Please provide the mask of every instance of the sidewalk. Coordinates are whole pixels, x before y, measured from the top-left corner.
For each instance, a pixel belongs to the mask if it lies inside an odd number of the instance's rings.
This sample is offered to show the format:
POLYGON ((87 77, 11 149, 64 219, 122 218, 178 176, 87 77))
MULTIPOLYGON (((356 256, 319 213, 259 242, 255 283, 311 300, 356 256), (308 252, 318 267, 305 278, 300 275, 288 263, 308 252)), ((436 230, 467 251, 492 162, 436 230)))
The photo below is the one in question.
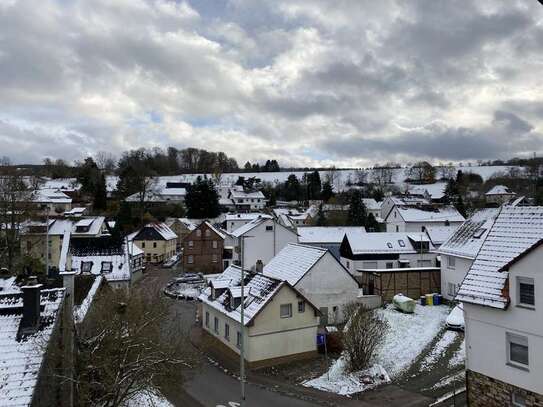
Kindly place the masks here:
MULTIPOLYGON (((281 394, 317 404, 327 406, 356 406, 361 407, 372 406, 409 407, 428 406, 433 400, 419 394, 405 390, 395 385, 385 385, 371 391, 359 394, 352 398, 340 396, 332 393, 323 392, 316 389, 304 387, 296 383, 287 382, 261 374, 256 370, 247 369, 246 374, 247 382, 281 394)), ((203 353, 225 373, 237 378, 239 377, 239 356, 221 351, 222 347, 212 345, 216 339, 205 333, 201 327, 195 325, 190 332, 190 342, 203 353)))

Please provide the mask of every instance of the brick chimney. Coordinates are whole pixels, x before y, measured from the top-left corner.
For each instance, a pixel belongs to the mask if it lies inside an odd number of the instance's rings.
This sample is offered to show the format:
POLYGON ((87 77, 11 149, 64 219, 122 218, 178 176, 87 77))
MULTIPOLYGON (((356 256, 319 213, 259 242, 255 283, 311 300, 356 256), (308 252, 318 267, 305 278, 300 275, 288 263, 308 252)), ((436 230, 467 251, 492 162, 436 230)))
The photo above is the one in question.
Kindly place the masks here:
POLYGON ((21 333, 26 334, 30 334, 36 332, 39 327, 40 317, 40 300, 42 284, 38 284, 37 277, 29 277, 26 285, 21 287, 23 294, 23 315, 20 326, 21 333))
POLYGON ((258 259, 256 263, 255 270, 258 273, 263 273, 263 264, 262 260, 258 259))

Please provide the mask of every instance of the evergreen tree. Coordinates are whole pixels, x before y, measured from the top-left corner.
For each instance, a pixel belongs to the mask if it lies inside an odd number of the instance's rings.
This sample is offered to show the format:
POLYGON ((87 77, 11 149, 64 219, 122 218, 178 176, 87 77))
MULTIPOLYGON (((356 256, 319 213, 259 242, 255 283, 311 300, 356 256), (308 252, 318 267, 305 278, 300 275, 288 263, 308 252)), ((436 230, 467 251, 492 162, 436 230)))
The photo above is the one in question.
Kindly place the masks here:
POLYGON ((308 200, 315 200, 320 198, 322 185, 321 186, 321 181, 319 172, 315 170, 315 171, 306 175, 307 189, 307 194, 308 200))
POLYGON ((465 218, 467 217, 467 213, 466 208, 464 204, 463 200, 460 194, 457 197, 456 201, 454 206, 463 217, 465 218))
POLYGON ((322 188, 321 197, 324 202, 327 202, 335 195, 331 184, 327 181, 322 184, 322 188))
POLYGON ((95 186, 93 204, 93 209, 98 210, 107 210, 107 196, 106 181, 103 173, 99 175, 98 180, 95 186))
POLYGON ((285 200, 290 201, 301 200, 302 194, 302 188, 300 183, 298 179, 295 174, 291 174, 287 179, 284 186, 284 196, 285 200))
POLYGON ((326 226, 326 218, 323 210, 322 203, 319 207, 318 213, 317 214, 316 225, 319 226, 326 226))
POLYGON ((246 172, 250 172, 252 169, 251 163, 248 161, 247 161, 244 166, 245 173, 246 172))
POLYGON ((372 197, 375 201, 379 202, 383 200, 384 199, 384 195, 383 191, 379 188, 375 188, 372 192, 372 197))
POLYGON ((351 195, 350 200, 349 208, 347 216, 347 225, 352 226, 365 226, 367 218, 366 208, 362 200, 362 193, 358 190, 354 190, 351 195))
POLYGON ((369 213, 367 217, 365 225, 367 233, 368 232, 378 232, 379 230, 379 224, 372 213, 369 213))
POLYGON ((129 203, 123 201, 120 205, 119 209, 114 219, 115 223, 115 226, 112 232, 113 237, 120 239, 124 236, 126 232, 130 231, 134 226, 131 207, 129 203))
POLYGON ((187 187, 187 194, 185 198, 185 204, 187 208, 187 216, 190 218, 200 219, 213 218, 217 217, 220 213, 218 192, 217 192, 212 181, 203 179, 199 176, 195 183, 187 187))

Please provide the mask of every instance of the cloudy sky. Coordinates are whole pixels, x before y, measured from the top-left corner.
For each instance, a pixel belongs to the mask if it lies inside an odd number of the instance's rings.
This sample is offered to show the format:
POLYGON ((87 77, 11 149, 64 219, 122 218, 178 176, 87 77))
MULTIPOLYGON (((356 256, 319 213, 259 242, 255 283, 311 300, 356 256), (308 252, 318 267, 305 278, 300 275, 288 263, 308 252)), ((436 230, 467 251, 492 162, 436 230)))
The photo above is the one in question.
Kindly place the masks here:
POLYGON ((364 166, 391 160, 403 162, 426 158, 435 162, 503 158, 543 151, 543 7, 535 0, 197 0, 181 2, 159 0, 0 0, 0 156, 7 155, 17 162, 40 163, 44 157, 75 159, 102 150, 116 153, 136 147, 192 146, 231 154, 241 162, 277 158, 282 165, 315 165, 364 166))

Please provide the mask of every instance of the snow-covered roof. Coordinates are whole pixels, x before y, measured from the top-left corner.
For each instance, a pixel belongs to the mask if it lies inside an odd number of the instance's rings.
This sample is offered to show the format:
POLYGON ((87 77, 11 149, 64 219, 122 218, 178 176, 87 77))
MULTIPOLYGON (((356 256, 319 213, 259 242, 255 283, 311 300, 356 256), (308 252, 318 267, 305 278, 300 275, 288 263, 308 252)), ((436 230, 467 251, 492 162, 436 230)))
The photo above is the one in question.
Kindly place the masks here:
POLYGON ((52 203, 67 204, 72 202, 72 198, 67 195, 58 189, 48 188, 43 188, 36 191, 33 198, 33 202, 44 203, 52 203))
POLYGON ((270 215, 258 212, 251 212, 249 213, 244 213, 226 214, 225 219, 227 222, 230 221, 251 221, 255 219, 261 218, 265 218, 270 219, 273 217, 270 215))
POLYGON ((74 306, 73 314, 75 323, 81 323, 84 319, 88 312, 93 301, 97 291, 101 284, 103 279, 101 275, 95 276, 95 278, 86 296, 82 302, 79 306, 74 306))
MULTIPOLYGON (((245 276, 246 280, 244 296, 244 324, 248 325, 282 287, 286 283, 261 274, 246 272, 245 276)), ((237 307, 232 309, 229 297, 232 289, 236 290, 240 283, 240 278, 232 278, 234 274, 241 275, 241 270, 235 266, 231 266, 215 280, 229 281, 228 290, 215 299, 211 298, 211 288, 209 287, 198 297, 202 302, 212 307, 216 310, 241 323, 241 304, 237 307)))
POLYGON ((212 225, 210 222, 206 221, 204 223, 213 231, 219 236, 223 239, 225 239, 226 236, 225 235, 220 229, 212 225))
POLYGON ((363 198, 362 200, 367 209, 372 210, 380 210, 381 208, 381 202, 377 202, 375 199, 371 198, 363 198))
POLYGON ((485 195, 489 196, 490 195, 514 195, 516 194, 507 187, 503 185, 496 185, 490 189, 485 195))
POLYGON ((80 220, 75 224, 73 226, 72 230, 72 234, 77 235, 99 235, 102 227, 105 221, 105 217, 101 216, 86 218, 80 220), (89 231, 78 231, 77 228, 80 227, 89 227, 89 231))
POLYGON ((94 255, 72 255, 72 270, 77 272, 78 274, 89 273, 97 276, 102 274, 106 279, 108 281, 131 281, 131 276, 128 255, 124 253, 122 254, 106 254, 102 255, 98 254, 94 255), (111 262, 111 271, 107 272, 103 270, 103 264, 111 262), (88 271, 83 269, 83 263, 90 264, 90 268, 88 271))
POLYGON ((41 290, 40 301, 42 308, 40 315, 40 323, 37 333, 26 335, 22 338, 18 335, 23 313, 23 294, 0 294, 0 342, 1 346, 0 357, 0 405, 5 407, 16 406, 31 406, 33 395, 44 359, 47 345, 51 338, 56 321, 61 317, 60 309, 64 296, 64 288, 41 290))
POLYGON ((409 187, 409 193, 413 195, 426 195, 425 192, 434 200, 441 199, 445 196, 445 191, 447 186, 447 182, 435 182, 437 183, 430 184, 418 185, 414 185, 409 187))
POLYGON ((231 197, 235 199, 265 199, 265 198, 264 194, 260 191, 256 191, 246 192, 242 190, 244 189, 236 189, 234 188, 230 190, 231 197))
POLYGON ((273 258, 272 258, 268 264, 264 266, 263 273, 268 276, 277 279, 287 281, 294 287, 302 277, 327 253, 327 250, 319 247, 303 245, 294 243, 289 243, 273 258))
MULTIPOLYGON (((388 233, 383 232, 373 233, 362 233, 359 231, 348 231, 346 235, 353 254, 362 254, 401 253, 417 253, 411 242, 410 238, 415 241, 427 242, 429 240, 423 232, 415 233, 396 232, 388 233)), ((433 249, 431 243, 429 249, 433 249)))
POLYGON ((269 219, 261 218, 257 218, 241 226, 230 233, 232 236, 238 238, 246 233, 250 231, 259 225, 267 221, 269 219))
POLYGON ((63 235, 67 232, 71 232, 73 227, 73 223, 69 220, 56 219, 51 223, 49 227, 49 235, 63 235))
POLYGON ((87 208, 83 207, 76 207, 74 208, 73 208, 69 211, 64 212, 64 216, 80 216, 85 212, 87 208))
POLYGON ((458 229, 459 225, 454 225, 452 226, 429 226, 425 228, 425 232, 431 241, 434 245, 440 245, 447 241, 452 234, 458 229))
POLYGON ((477 254, 483 243, 498 213, 498 208, 485 208, 477 211, 470 217, 450 236, 448 240, 440 246, 439 253, 449 255, 473 259, 477 254))
POLYGON ((147 228, 151 228, 153 229, 162 236, 165 240, 170 240, 175 239, 178 237, 166 223, 150 223, 144 226, 147 228))
POLYGON ((509 300, 503 292, 509 273, 504 269, 509 263, 543 239, 543 207, 517 207, 503 206, 500 211, 472 265, 462 283, 457 295, 456 299, 460 301, 503 309, 507 307, 509 300))
POLYGON ((21 291, 19 287, 15 284, 16 280, 16 276, 9 276, 11 277, 4 278, 0 277, 0 294, 17 293, 21 291))
POLYGON ((466 219, 452 206, 447 206, 435 208, 421 208, 405 207, 399 206, 397 209, 399 214, 406 223, 413 222, 446 222, 444 221, 453 222, 462 222, 466 219))
POLYGON ((341 243, 347 231, 354 231, 358 230, 365 233, 365 227, 341 227, 325 226, 321 227, 317 226, 307 226, 301 227, 300 225, 297 229, 299 243, 305 244, 326 243, 341 243))
POLYGON ((181 223, 190 231, 196 229, 197 225, 192 222, 187 218, 167 218, 165 222, 170 228, 177 221, 181 223))

